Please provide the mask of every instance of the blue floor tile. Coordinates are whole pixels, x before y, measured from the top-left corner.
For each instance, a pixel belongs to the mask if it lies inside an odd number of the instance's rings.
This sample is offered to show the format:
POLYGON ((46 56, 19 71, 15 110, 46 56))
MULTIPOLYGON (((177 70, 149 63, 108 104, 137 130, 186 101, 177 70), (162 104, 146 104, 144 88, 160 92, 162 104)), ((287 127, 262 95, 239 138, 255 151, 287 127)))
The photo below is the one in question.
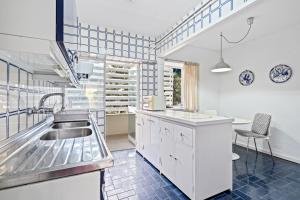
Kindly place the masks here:
MULTIPOLYGON (((274 157, 274 162, 269 155, 260 153, 256 154, 253 150, 249 150, 248 160, 246 163, 246 150, 238 146, 234 146, 234 151, 240 155, 240 159, 233 162, 233 192, 228 191, 218 194, 213 197, 209 198, 209 200, 268 200, 300 200, 300 165, 274 157)), ((159 171, 155 168, 147 161, 142 158, 140 154, 136 153, 135 150, 126 150, 122 151, 117 151, 112 153, 115 161, 115 165, 105 171, 105 199, 148 200, 188 200, 189 198, 184 194, 164 176, 160 175, 159 171)))

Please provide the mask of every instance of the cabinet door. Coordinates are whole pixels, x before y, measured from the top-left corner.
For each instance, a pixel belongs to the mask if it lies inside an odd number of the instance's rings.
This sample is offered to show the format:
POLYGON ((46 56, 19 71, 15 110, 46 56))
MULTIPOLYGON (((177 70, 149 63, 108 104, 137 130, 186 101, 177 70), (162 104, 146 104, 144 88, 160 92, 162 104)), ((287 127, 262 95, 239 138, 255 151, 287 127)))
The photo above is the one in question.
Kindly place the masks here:
POLYGON ((161 129, 160 125, 160 121, 159 119, 155 117, 151 117, 150 120, 150 155, 149 160, 155 167, 159 169, 160 167, 160 146, 161 138, 160 133, 161 129))
POLYGON ((151 137, 150 124, 149 118, 151 117, 147 116, 143 116, 142 121, 142 133, 143 131, 142 138, 142 152, 143 156, 147 159, 149 159, 150 151, 150 141, 151 137))
POLYGON ((161 122, 161 145, 160 149, 161 155, 161 170, 163 174, 173 182, 174 182, 175 178, 175 170, 174 166, 175 162, 174 157, 174 147, 175 142, 173 134, 173 128, 172 124, 162 121, 161 122))
POLYGON ((187 128, 183 127, 179 127, 175 126, 174 130, 175 140, 176 140, 175 144, 175 158, 174 156, 175 162, 175 178, 174 182, 177 187, 181 189, 185 194, 191 198, 193 193, 193 181, 194 183, 193 176, 193 150, 191 141, 192 141, 193 136, 192 129, 187 128))
POLYGON ((147 126, 146 119, 144 115, 139 114, 137 120, 136 124, 137 138, 137 149, 140 154, 144 156, 145 156, 145 137, 147 129, 145 126, 147 126))
POLYGON ((136 120, 136 148, 138 152, 141 152, 142 148, 142 144, 140 143, 142 143, 141 139, 142 141, 142 129, 141 116, 139 115, 137 115, 136 120))

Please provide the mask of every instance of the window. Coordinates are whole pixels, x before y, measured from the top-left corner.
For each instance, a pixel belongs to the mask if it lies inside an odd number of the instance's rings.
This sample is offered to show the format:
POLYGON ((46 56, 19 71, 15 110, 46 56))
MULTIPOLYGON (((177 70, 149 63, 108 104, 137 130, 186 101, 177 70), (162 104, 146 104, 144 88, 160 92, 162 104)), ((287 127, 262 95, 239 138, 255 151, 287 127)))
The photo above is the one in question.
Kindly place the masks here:
POLYGON ((137 95, 137 67, 135 64, 117 63, 107 63, 106 72, 106 113, 113 114, 128 113, 130 107, 136 107, 137 95))
POLYGON ((181 95, 182 87, 181 88, 182 80, 182 70, 177 68, 173 68, 173 106, 180 106, 182 103, 181 99, 181 95))
POLYGON ((182 86, 181 88, 182 82, 182 74, 183 70, 182 69, 182 65, 177 63, 175 64, 171 63, 173 64, 168 63, 168 65, 165 65, 164 70, 164 93, 166 100, 166 106, 170 108, 177 107, 177 108, 181 108, 183 103, 182 98, 182 86))

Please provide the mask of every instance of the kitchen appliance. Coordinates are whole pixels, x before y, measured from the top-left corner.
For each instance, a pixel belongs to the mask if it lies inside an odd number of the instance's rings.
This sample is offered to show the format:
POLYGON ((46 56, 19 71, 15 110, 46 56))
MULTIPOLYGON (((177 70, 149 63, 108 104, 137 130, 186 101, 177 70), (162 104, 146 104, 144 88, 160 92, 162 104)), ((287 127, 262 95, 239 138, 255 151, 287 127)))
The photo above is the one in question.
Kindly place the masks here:
POLYGON ((144 110, 155 111, 161 111, 166 110, 166 108, 165 97, 163 96, 143 96, 143 108, 144 110))

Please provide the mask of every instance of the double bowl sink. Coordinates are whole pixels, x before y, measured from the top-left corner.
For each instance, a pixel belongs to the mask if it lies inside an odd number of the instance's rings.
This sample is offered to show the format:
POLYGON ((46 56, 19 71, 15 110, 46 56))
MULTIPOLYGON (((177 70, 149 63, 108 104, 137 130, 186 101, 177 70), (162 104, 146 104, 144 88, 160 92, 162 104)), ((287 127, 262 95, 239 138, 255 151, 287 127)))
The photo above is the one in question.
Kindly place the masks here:
POLYGON ((55 122, 50 130, 46 133, 40 137, 40 140, 59 140, 66 139, 84 137, 89 136, 94 132, 88 127, 91 125, 89 121, 85 120, 87 121, 81 121, 61 122, 55 122))
POLYGON ((95 120, 88 113, 81 111, 65 111, 62 113, 58 113, 33 127, 17 137, 13 137, 5 143, 0 145, 0 189, 8 188, 32 183, 54 179, 91 172, 113 166, 113 158, 97 125, 95 120))

